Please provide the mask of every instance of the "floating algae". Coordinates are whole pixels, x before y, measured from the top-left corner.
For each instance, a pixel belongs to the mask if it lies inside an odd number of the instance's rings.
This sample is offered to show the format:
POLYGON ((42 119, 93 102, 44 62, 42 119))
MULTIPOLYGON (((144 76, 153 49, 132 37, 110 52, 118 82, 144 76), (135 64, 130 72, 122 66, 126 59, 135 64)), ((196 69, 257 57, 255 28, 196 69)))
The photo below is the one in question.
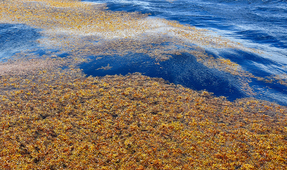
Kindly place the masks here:
MULTIPOLYGON (((112 12, 105 9, 104 5, 82 3, 78 1, 32 0, 5 0, 0 3, 0 23, 25 24, 42 30, 43 37, 37 40, 44 48, 60 50, 43 56, 32 55, 33 51, 25 51, 14 56, 16 60, 0 64, 0 169, 169 169, 283 169, 287 169, 287 135, 287 108, 274 103, 245 98, 231 102, 222 97, 216 97, 205 91, 198 92, 178 85, 168 84, 163 80, 136 74, 124 76, 86 77, 81 70, 77 69, 77 65, 92 56, 96 56, 98 60, 107 55, 145 54, 160 61, 170 59, 171 55, 192 54, 201 64, 239 77, 242 81, 241 87, 252 93, 248 83, 249 78, 256 78, 260 81, 276 80, 284 85, 287 75, 271 76, 267 78, 257 77, 243 70, 238 64, 219 56, 208 55, 205 48, 213 49, 232 48, 252 52, 253 50, 215 35, 211 32, 161 19, 153 19, 138 13, 112 12), (62 70, 56 68, 69 65, 69 68, 62 70), (57 57, 64 53, 69 55, 63 58, 57 57)), ((98 70, 110 69, 111 65, 106 65, 98 70)))
POLYGON ((0 95, 0 134, 0 166, 4 169, 114 169, 192 169, 196 168, 229 169, 287 169, 286 139, 287 129, 287 108, 273 103, 251 99, 241 99, 231 103, 224 98, 215 97, 205 91, 197 92, 178 85, 167 84, 161 79, 151 78, 138 74, 123 76, 85 77, 80 70, 70 69, 72 70, 42 71, 33 75, 28 75, 23 80, 23 76, 3 77, 0 82, 1 92, 5 89, 11 89, 5 94, 0 95))

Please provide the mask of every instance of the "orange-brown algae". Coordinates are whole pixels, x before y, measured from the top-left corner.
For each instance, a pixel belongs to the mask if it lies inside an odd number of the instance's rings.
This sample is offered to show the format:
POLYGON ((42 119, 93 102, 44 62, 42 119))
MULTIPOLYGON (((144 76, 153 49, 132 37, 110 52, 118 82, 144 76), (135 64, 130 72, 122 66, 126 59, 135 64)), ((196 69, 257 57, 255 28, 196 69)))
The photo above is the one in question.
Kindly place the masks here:
POLYGON ((274 169, 287 169, 287 154, 286 150, 287 138, 287 108, 270 102, 253 99, 241 99, 234 102, 227 101, 224 97, 216 97, 205 91, 198 92, 178 85, 168 84, 161 79, 152 78, 138 74, 133 74, 125 76, 85 77, 77 68, 68 70, 50 70, 26 75, 25 79, 20 75, 7 75, 1 77, 0 86, 1 90, 0 101, 0 169, 134 169, 274 169), (17 84, 16 88, 11 84, 17 84))
MULTIPOLYGON (((277 104, 251 99, 241 99, 231 103, 223 97, 215 97, 205 91, 200 92, 166 83, 161 79, 156 79, 137 74, 123 76, 85 77, 80 70, 73 68, 76 64, 85 60, 85 56, 94 55, 124 55, 130 52, 145 54, 160 60, 168 60, 171 54, 180 55, 185 52, 196 57, 198 61, 209 67, 221 70, 242 78, 243 88, 252 93, 245 77, 268 82, 275 80, 286 86, 286 75, 261 78, 242 70, 240 66, 230 60, 207 55, 203 47, 218 48, 232 48, 247 49, 239 44, 208 34, 208 30, 201 30, 175 22, 159 19, 153 21, 171 27, 162 33, 151 33, 147 31, 160 29, 162 25, 151 25, 146 19, 146 15, 135 13, 113 12, 106 10, 104 6, 91 5, 71 0, 8 0, 0 4, 0 22, 26 24, 33 27, 44 29, 43 33, 46 37, 37 41, 46 47, 59 48, 61 52, 70 52, 71 56, 63 60, 53 57, 43 60, 36 56, 33 60, 18 60, 0 65, 0 136, 0 169, 163 169, 287 169, 286 143, 287 139, 286 108, 277 104), (63 65, 69 65, 71 69, 61 70, 56 68, 63 65), (125 30, 129 30, 135 35, 125 35, 125 30), (173 42, 173 44, 162 46, 167 42, 173 42), (24 64, 34 66, 27 69, 24 64), (90 43, 97 40, 100 43, 90 43), (180 50, 178 46, 185 46, 180 50)), ((109 66, 98 69, 109 69, 109 66)))

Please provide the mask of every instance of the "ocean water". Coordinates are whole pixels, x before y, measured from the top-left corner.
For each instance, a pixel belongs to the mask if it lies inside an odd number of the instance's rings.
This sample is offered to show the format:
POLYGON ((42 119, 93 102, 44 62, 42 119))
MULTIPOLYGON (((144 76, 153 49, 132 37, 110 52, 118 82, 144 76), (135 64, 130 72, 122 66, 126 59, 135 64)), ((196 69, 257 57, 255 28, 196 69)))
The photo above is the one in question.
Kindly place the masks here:
MULTIPOLYGON (((133 41, 140 44, 146 35, 150 36, 154 33, 167 31, 170 35, 180 39, 181 34, 171 33, 168 31, 178 29, 176 26, 169 27, 161 23, 162 20, 171 22, 176 21, 182 26, 190 26, 200 30, 207 30, 209 34, 215 37, 222 37, 227 40, 240 44, 245 47, 235 48, 215 48, 203 45, 192 38, 188 39, 189 43, 193 43, 200 47, 200 51, 204 49, 204 53, 217 59, 223 59, 237 64, 240 69, 247 72, 253 76, 243 76, 224 71, 219 67, 210 67, 202 61, 198 62, 196 54, 192 54, 183 46, 176 44, 172 52, 170 52, 170 58, 166 60, 160 60, 155 57, 151 57, 143 53, 134 53, 132 49, 123 55, 116 54, 112 55, 89 55, 89 61, 77 65, 85 74, 95 76, 101 76, 119 74, 125 75, 130 73, 139 72, 147 76, 163 78, 171 83, 180 84, 186 87, 198 90, 206 90, 213 93, 217 96, 224 96, 231 101, 245 97, 254 97, 258 99, 271 101, 283 105, 287 105, 287 1, 283 0, 191 0, 115 0, 84 0, 82 1, 97 4, 104 4, 107 8, 104 10, 113 12, 120 11, 128 13, 134 13, 149 14, 146 19, 147 23, 158 24, 139 36, 134 36, 133 41), (173 51, 178 48, 180 54, 173 51)), ((34 49, 40 56, 51 49, 37 43, 37 40, 45 38, 43 34, 43 28, 39 28, 21 23, 9 23, 1 22, 0 27, 0 59, 5 60, 18 52, 34 49)), ((103 41, 107 44, 114 39, 120 39, 114 35, 111 39, 106 37, 97 41, 103 41)), ((157 49, 167 45, 173 45, 173 40, 166 43, 157 43, 157 49)), ((65 57, 70 52, 62 52, 59 56, 65 57)), ((134 35, 135 33, 127 30, 126 35, 134 35)), ((207 40, 212 42, 217 40, 211 37, 207 40)), ((115 26, 121 23, 114 23, 115 26)))
MULTIPOLYGON (((168 20, 173 20, 199 28, 211 30, 222 36, 245 45, 246 46, 264 51, 266 53, 260 55, 243 51, 229 50, 222 50, 218 55, 228 59, 240 65, 243 69, 248 71, 257 76, 264 77, 272 75, 287 74, 287 1, 281 0, 276 1, 266 0, 200 0, 179 0, 169 1, 163 0, 159 1, 149 0, 105 0, 103 1, 89 0, 91 2, 106 3, 109 10, 117 11, 149 13, 151 17, 164 18, 168 20)), ((174 83, 183 85, 194 89, 201 90, 205 89, 217 95, 223 95, 232 100, 243 97, 249 97, 237 87, 236 80, 230 76, 220 72, 214 69, 210 69, 195 61, 192 56, 178 56, 162 63, 162 71, 159 66, 153 66, 144 64, 145 60, 129 61, 122 61, 114 63, 114 65, 120 65, 113 69, 108 71, 108 74, 115 74, 120 71, 125 74, 128 72, 141 72, 153 77, 161 77, 174 83), (122 68, 129 68, 130 70, 123 71, 122 68)), ((250 84, 257 94, 255 97, 265 100, 274 101, 284 105, 287 105, 287 87, 276 83, 271 84, 258 81, 253 79, 250 84)), ((99 66, 98 63, 85 70, 87 74, 96 75, 104 75, 106 71, 99 70, 98 72, 90 71, 99 66)), ((112 63, 113 58, 108 58, 106 63, 112 63)), ((82 68, 86 67, 85 63, 82 68)))

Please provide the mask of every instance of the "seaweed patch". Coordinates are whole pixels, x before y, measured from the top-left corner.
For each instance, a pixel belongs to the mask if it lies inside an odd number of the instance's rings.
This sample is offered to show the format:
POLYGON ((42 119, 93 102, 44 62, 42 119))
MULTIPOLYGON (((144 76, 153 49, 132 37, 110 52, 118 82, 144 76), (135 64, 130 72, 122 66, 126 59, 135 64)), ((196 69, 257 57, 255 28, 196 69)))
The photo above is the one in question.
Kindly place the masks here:
MULTIPOLYGON (((254 79, 268 83, 274 81, 286 86, 286 75, 259 77, 241 68, 239 64, 223 57, 209 54, 207 50, 233 49, 256 53, 260 52, 219 36, 210 31, 158 18, 151 18, 144 14, 133 12, 114 12, 107 10, 105 4, 84 3, 74 0, 6 0, 0 2, 0 23, 24 24, 41 30, 42 37, 37 39, 37 43, 48 52, 40 56, 34 49, 21 52, 14 55, 10 61, 0 62, 0 169, 172 169, 287 169, 287 108, 278 104, 251 98, 242 98, 232 102, 223 97, 217 97, 206 91, 197 91, 167 82, 159 78, 153 78, 137 73, 125 75, 107 75, 103 77, 87 77, 78 66, 94 56, 96 61, 103 60, 106 55, 119 57, 132 54, 133 57, 142 54, 155 59, 158 66, 160 61, 165 61, 185 53, 194 56, 196 61, 211 69, 215 69, 238 78, 242 89, 251 96, 255 94, 248 83, 254 79)), ((95 69, 103 71, 113 69, 110 64, 95 69)))
POLYGON ((234 102, 229 102, 223 97, 215 97, 206 91, 194 91, 178 85, 168 84, 162 79, 152 78, 138 74, 133 74, 125 76, 85 77, 80 70, 73 69, 69 70, 43 71, 33 75, 28 75, 25 80, 22 76, 2 77, 1 82, 0 129, 1 127, 0 166, 5 169, 89 169, 179 169, 208 168, 219 169, 223 167, 229 169, 259 169, 286 168, 286 136, 287 108, 276 104, 252 99, 241 99, 234 102))

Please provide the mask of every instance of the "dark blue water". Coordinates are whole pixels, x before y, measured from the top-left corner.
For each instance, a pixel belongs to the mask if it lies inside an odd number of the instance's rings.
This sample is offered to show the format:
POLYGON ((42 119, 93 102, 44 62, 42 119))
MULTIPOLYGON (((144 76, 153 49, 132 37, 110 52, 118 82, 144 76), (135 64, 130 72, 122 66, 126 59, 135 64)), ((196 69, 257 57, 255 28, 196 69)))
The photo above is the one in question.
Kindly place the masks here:
POLYGON ((236 98, 247 97, 240 89, 238 85, 239 81, 235 78, 225 73, 221 72, 216 69, 211 69, 207 67, 202 64, 197 62, 195 57, 189 54, 183 54, 178 56, 174 55, 171 59, 165 61, 159 62, 153 59, 148 56, 142 55, 137 55, 136 57, 133 55, 128 55, 123 57, 119 56, 105 56, 101 59, 94 59, 88 63, 83 64, 79 67, 88 75, 99 76, 120 74, 125 75, 131 73, 139 72, 143 74, 152 77, 159 77, 164 79, 172 83, 179 84, 193 89, 202 90, 206 90, 212 92, 218 96, 227 96, 231 100, 235 100, 236 98), (111 67, 108 70, 102 69, 103 66, 107 66, 111 67))
MULTIPOLYGON (((287 4, 286 0, 192 0, 175 0, 171 2, 163 0, 87 0, 90 2, 101 3, 105 3, 110 11, 116 11, 149 13, 152 18, 162 18, 197 27, 214 31, 218 34, 233 41, 241 43, 246 47, 257 49, 263 51, 263 53, 254 53, 242 50, 228 49, 223 49, 216 52, 208 51, 210 54, 228 59, 240 65, 242 69, 251 73, 255 76, 266 78, 278 75, 287 74, 287 4)), ((205 89, 213 93, 218 96, 222 95, 231 100, 244 97, 254 97, 265 100, 273 101, 283 105, 287 105, 287 87, 275 81, 268 83, 251 78, 249 85, 254 91, 256 95, 251 95, 242 90, 242 85, 239 80, 239 77, 213 68, 209 68, 196 61, 195 57, 189 54, 184 54, 179 56, 175 55, 170 60, 162 61, 158 61, 145 55, 137 54, 130 54, 126 56, 104 56, 99 61, 95 58, 99 56, 91 56, 91 61, 79 65, 87 75, 100 76, 118 74, 124 75, 129 73, 140 72, 148 76, 155 77, 160 77, 172 83, 179 84, 197 90, 201 90, 205 89), (110 69, 100 69, 108 65, 110 69)), ((0 25, 0 58, 10 57, 14 52, 36 47, 35 40, 41 36, 38 30, 22 25, 0 25)), ((63 53, 63 58, 67 55, 63 53)))

